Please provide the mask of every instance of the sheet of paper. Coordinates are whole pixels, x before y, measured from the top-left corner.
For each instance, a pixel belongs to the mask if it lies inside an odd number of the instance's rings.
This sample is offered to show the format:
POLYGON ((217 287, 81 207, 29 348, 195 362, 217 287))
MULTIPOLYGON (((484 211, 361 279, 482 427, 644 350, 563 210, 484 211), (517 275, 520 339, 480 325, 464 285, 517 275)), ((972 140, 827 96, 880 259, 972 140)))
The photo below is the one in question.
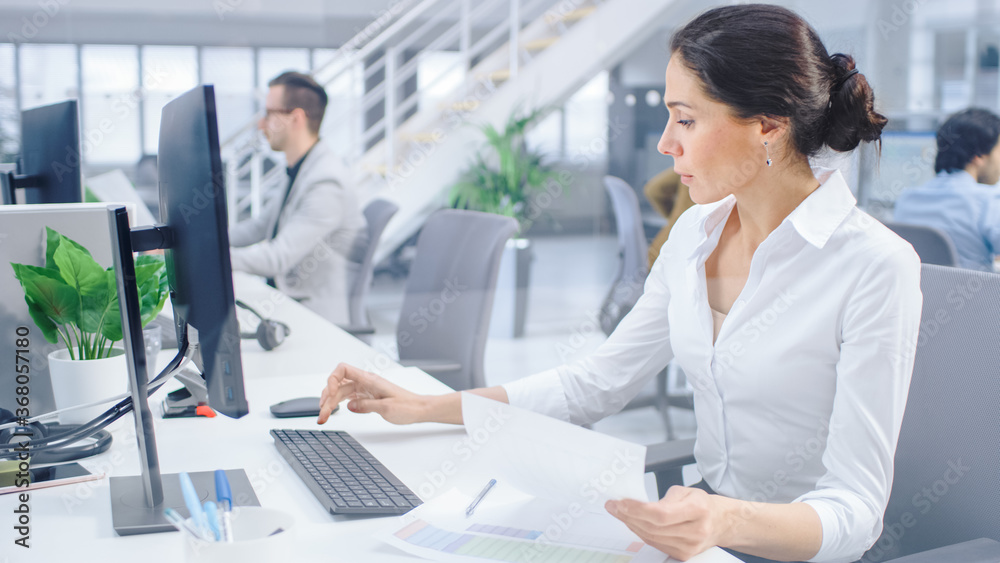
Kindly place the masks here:
POLYGON ((493 472, 490 476, 527 494, 565 504, 578 503, 584 510, 605 513, 604 504, 609 499, 631 498, 646 501, 650 500, 644 485, 645 446, 635 444, 535 413, 468 393, 462 393, 463 418, 467 434, 467 447, 493 472))
POLYGON ((104 202, 113 202, 132 203, 135 207, 129 210, 130 214, 135 213, 131 220, 132 226, 144 226, 158 223, 131 182, 121 169, 116 169, 109 172, 89 178, 85 182, 87 186, 95 196, 104 202))
POLYGON ((554 501, 515 495, 517 502, 507 502, 511 497, 502 488, 484 499, 471 518, 465 518, 464 511, 473 497, 455 490, 444 493, 400 518, 396 524, 377 537, 408 553, 437 561, 464 562, 491 560, 538 563, 564 561, 595 563, 658 563, 673 561, 664 554, 645 544, 626 527, 611 516, 571 509, 554 501))

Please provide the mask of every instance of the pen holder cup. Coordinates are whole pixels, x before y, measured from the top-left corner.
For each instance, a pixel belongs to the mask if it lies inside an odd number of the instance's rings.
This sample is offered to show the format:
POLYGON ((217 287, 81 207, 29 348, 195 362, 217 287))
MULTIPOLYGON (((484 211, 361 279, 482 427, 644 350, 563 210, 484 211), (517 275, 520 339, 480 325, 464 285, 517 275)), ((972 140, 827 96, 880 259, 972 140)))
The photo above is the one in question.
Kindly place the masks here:
POLYGON ((231 517, 234 542, 233 543, 204 541, 185 534, 185 556, 188 563, 231 561, 280 561, 293 546, 294 518, 286 512, 260 507, 238 507, 233 510, 231 517))

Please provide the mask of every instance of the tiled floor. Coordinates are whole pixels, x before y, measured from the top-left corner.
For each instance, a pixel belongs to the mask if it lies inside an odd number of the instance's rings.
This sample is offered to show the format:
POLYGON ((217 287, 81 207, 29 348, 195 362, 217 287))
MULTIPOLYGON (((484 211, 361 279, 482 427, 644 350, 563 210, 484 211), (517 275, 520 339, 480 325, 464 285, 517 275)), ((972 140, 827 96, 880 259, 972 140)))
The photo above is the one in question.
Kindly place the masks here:
MULTIPOLYGON (((600 236, 554 237, 539 238, 533 241, 534 250, 525 337, 519 338, 489 338, 486 352, 486 373, 488 385, 500 384, 583 357, 606 340, 596 321, 596 314, 616 272, 618 261, 615 237, 600 236)), ((369 299, 369 312, 377 331, 373 344, 377 349, 390 350, 394 348, 394 332, 402 300, 404 282, 381 276, 376 278, 369 299)), ((593 425, 596 430, 637 443, 648 444, 665 441, 666 433, 659 415, 652 407, 628 411, 609 417, 593 425)), ((671 409, 670 415, 677 437, 691 437, 694 431, 694 417, 689 410, 671 409)))

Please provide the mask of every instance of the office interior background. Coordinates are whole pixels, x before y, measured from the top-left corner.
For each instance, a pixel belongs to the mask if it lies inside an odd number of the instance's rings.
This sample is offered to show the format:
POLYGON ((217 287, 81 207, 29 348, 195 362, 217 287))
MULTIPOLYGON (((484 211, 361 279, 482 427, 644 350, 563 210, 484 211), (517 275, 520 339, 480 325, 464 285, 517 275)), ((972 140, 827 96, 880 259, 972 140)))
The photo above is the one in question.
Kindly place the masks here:
MULTIPOLYGON (((552 109, 529 133, 529 144, 572 180, 566 190, 537 202, 543 212, 522 235, 533 243, 524 336, 514 338, 497 329, 487 345, 486 376, 490 385, 505 382, 582 356, 605 339, 595 318, 620 265, 614 214, 601 180, 608 173, 622 178, 636 190, 650 237, 662 223, 641 193, 643 184, 672 163, 655 148, 667 115, 661 100, 670 31, 705 9, 728 2, 681 0, 659 2, 654 15, 623 13, 607 23, 604 45, 582 45, 573 28, 584 24, 590 0, 516 2, 287 0, 176 0, 169 2, 110 0, 6 0, 0 4, 0 162, 9 162, 18 152, 20 110, 72 98, 80 99, 84 178, 121 169, 155 210, 157 145, 161 107, 198 83, 215 84, 232 220, 253 216, 283 173, 283 157, 255 138, 254 126, 271 78, 288 69, 311 71, 328 91, 330 102, 321 135, 345 157, 366 200, 389 191, 402 208, 379 248, 377 274, 367 308, 376 329, 373 345, 391 352, 413 238, 429 211, 442 206, 455 175, 470 162, 478 145, 474 124, 499 123, 519 107, 552 109), (525 23, 537 20, 560 30, 555 45, 540 37, 526 37, 513 69, 502 48, 509 37, 504 21, 513 16, 525 23), (550 72, 564 78, 559 88, 536 89, 531 76, 550 72), (578 56, 557 59, 545 53, 559 48, 578 56)), ((1000 109, 1000 3, 995 0, 844 0, 836 3, 797 1, 775 2, 800 12, 817 29, 830 51, 851 53, 875 89, 878 109, 890 118, 879 158, 870 147, 838 161, 864 210, 886 218, 899 191, 933 175, 934 131, 948 114, 970 106, 1000 109)), ((595 428, 647 444, 664 440, 666 429, 652 407, 626 411, 595 428)), ((671 409, 677 436, 693 434, 693 417, 683 409, 671 409)), ((677 376, 668 383, 682 392, 683 381, 677 376)))

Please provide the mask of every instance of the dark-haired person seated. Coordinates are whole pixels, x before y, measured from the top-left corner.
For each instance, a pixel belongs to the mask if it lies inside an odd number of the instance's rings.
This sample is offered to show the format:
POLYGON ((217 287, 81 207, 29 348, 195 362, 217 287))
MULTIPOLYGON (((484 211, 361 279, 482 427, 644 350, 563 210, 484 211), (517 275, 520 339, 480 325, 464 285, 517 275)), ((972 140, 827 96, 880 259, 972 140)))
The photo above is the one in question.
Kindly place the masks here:
POLYGON ((659 254, 661 248, 668 238, 670 231, 677 222, 681 214, 694 204, 690 196, 688 187, 680 181, 680 176, 671 168, 658 173, 644 185, 643 192, 653 208, 660 214, 667 219, 667 223, 655 236, 649 245, 647 253, 648 267, 651 270, 659 254))
POLYGON ((973 108, 962 111, 950 117, 939 129, 936 136, 938 151, 935 161, 936 177, 921 187, 904 190, 897 199, 894 210, 894 221, 938 228, 949 236, 956 247, 960 266, 971 269, 993 271, 994 259, 1000 252, 1000 189, 994 185, 1000 180, 1000 117, 984 109, 973 108))
POLYGON ((318 137, 328 98, 325 90, 308 75, 295 72, 285 72, 269 82, 264 115, 257 124, 273 150, 285 152, 288 181, 267 201, 258 217, 234 225, 229 231, 233 270, 247 272, 269 278, 269 283, 335 324, 347 324, 349 320, 348 295, 348 258, 355 238, 366 224, 354 187, 347 183, 347 174, 338 155, 318 137))
MULTIPOLYGON (((729 548, 746 560, 848 562, 857 560, 879 537, 893 477, 894 455, 912 371, 922 303, 919 259, 910 245, 859 209, 847 183, 837 170, 811 168, 808 160, 825 146, 842 153, 879 138, 887 119, 874 111, 874 92, 849 55, 828 53, 814 30, 796 14, 779 6, 750 4, 716 8, 697 17, 673 35, 665 76, 665 103, 671 114, 657 148, 672 158, 695 204, 679 218, 647 278, 644 294, 606 342, 587 358, 501 386, 476 390, 478 394, 583 425, 619 411, 673 358, 693 385, 698 438, 694 453, 703 482, 691 487, 675 486, 657 503, 624 498, 604 506, 647 543, 682 561, 715 545, 729 548)), ((375 412, 395 424, 431 421, 462 423, 460 395, 419 396, 363 370, 342 364, 335 368, 322 392, 321 424, 344 398, 351 412, 375 412)))

